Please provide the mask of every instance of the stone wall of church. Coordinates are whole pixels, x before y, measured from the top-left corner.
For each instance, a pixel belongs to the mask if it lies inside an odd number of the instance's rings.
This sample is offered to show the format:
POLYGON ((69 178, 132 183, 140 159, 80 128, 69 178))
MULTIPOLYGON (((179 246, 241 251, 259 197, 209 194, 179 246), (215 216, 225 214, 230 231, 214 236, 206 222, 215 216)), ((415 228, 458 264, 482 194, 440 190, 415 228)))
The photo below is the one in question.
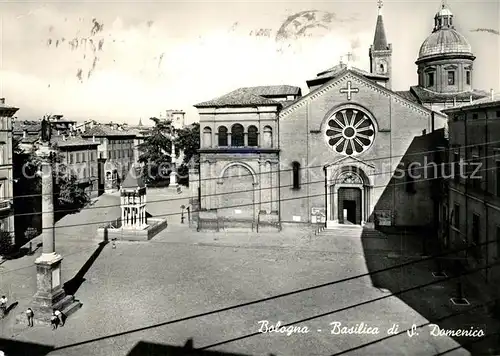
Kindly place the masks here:
POLYGON ((346 101, 346 94, 340 93, 339 89, 346 87, 346 78, 330 85, 331 89, 327 90, 311 99, 303 99, 307 102, 284 114, 280 121, 280 149, 281 173, 280 177, 281 187, 281 218, 283 222, 311 222, 311 209, 315 207, 325 207, 325 174, 322 166, 335 164, 341 166, 348 161, 346 155, 335 152, 328 144, 328 140, 325 135, 325 126, 334 113, 346 105, 364 111, 374 122, 376 129, 375 139, 370 148, 349 161, 354 165, 362 169, 366 175, 370 175, 365 183, 371 185, 371 193, 369 199, 369 211, 378 210, 389 210, 393 213, 397 211, 395 223, 403 225, 416 225, 427 224, 431 218, 429 214, 429 190, 419 186, 419 192, 411 197, 405 198, 399 197, 405 194, 404 186, 387 187, 398 165, 409 149, 421 149, 424 143, 414 143, 414 137, 422 135, 422 130, 431 131, 431 114, 370 83, 366 83, 354 77, 350 77, 351 85, 359 90, 351 101, 346 101), (294 189, 292 185, 292 165, 293 161, 300 163, 300 189, 294 189), (347 159, 343 164, 341 159, 347 159))

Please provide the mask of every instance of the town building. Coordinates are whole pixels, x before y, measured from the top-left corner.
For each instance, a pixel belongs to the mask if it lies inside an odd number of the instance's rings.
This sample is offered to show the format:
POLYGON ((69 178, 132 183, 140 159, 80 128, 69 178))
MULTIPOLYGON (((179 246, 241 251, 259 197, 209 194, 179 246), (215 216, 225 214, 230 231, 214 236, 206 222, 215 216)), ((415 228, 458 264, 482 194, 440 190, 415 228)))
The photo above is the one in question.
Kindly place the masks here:
POLYGON ((11 233, 13 243, 15 240, 13 198, 13 186, 14 182, 13 175, 13 150, 12 121, 13 115, 20 109, 13 107, 7 106, 3 97, 0 100, 0 184, 0 231, 11 233))
POLYGON ((127 125, 126 128, 129 132, 135 134, 134 145, 134 162, 138 163, 141 156, 144 152, 141 150, 141 146, 145 141, 146 138, 149 134, 151 130, 151 127, 145 126, 142 123, 142 119, 139 119, 138 125, 127 125))
POLYGON ((181 129, 185 127, 186 126, 185 117, 185 112, 181 110, 176 110, 170 109, 165 111, 165 116, 161 115, 159 119, 164 119, 169 120, 172 122, 172 126, 176 129, 181 129))
POLYGON ((223 96, 195 105, 200 115, 200 155, 199 182, 201 202, 198 228, 222 228, 236 224, 259 229, 270 227, 279 229, 285 224, 325 222, 327 227, 345 224, 411 229, 435 228, 438 224, 440 194, 431 199, 432 194, 440 191, 432 179, 426 179, 419 168, 442 156, 431 153, 446 145, 446 115, 439 112, 450 102, 455 104, 484 96, 484 92, 472 90, 472 65, 474 58, 469 44, 453 27, 455 21, 450 11, 444 6, 436 13, 434 30, 421 46, 417 62, 418 84, 405 92, 391 90, 393 46, 387 41, 380 4, 374 39, 369 51, 371 67, 368 72, 343 63, 322 72, 307 82, 309 93, 303 96, 299 87, 284 85, 240 88, 223 96))
POLYGON ((50 141, 59 152, 62 159, 62 166, 65 174, 75 176, 79 185, 83 188, 89 196, 93 196, 97 194, 98 188, 98 150, 99 142, 87 140, 71 134, 67 135, 53 136, 50 141))
POLYGON ((104 168, 105 172, 105 190, 110 191, 117 190, 120 184, 125 178, 135 160, 134 153, 134 149, 136 134, 127 130, 120 126, 116 125, 97 125, 86 131, 82 134, 82 138, 90 141, 99 143, 98 150, 98 158, 105 160, 104 168))
POLYGON ((12 122, 13 128, 13 138, 18 141, 19 147, 22 150, 27 152, 33 149, 34 145, 40 138, 41 124, 40 120, 18 120, 14 119, 12 122))
MULTIPOLYGON (((451 176, 447 181, 449 188, 448 199, 443 204, 443 211, 441 219, 443 245, 446 249, 461 250, 460 256, 475 268, 490 266, 496 260, 500 259, 500 95, 496 95, 491 92, 490 97, 477 100, 471 103, 444 110, 449 118, 449 159, 450 169, 447 174, 451 176)), ((489 269, 483 269, 483 275, 488 278, 500 278, 500 274, 491 274, 489 269)))

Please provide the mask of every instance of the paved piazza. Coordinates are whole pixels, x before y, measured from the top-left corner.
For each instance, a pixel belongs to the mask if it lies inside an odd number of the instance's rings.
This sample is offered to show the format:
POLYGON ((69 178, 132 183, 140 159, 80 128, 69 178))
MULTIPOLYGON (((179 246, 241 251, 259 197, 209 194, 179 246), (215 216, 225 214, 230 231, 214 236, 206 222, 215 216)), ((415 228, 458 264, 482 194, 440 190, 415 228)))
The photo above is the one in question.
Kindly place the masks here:
MULTIPOLYGON (((172 216, 172 222, 166 230, 149 242, 119 242, 114 250, 110 244, 106 245, 84 276, 85 280, 75 294, 84 306, 69 318, 66 325, 54 332, 48 327, 21 328, 14 325, 12 315, 2 322, 3 337, 56 347, 49 355, 142 355, 175 354, 166 346, 182 346, 191 338, 195 349, 215 345, 208 350, 240 355, 331 355, 354 349, 348 354, 369 355, 430 355, 457 347, 458 343, 448 337, 429 336, 429 329, 418 329, 419 335, 411 338, 406 333, 359 348, 363 345, 388 336, 386 332, 394 323, 399 324, 399 331, 428 322, 425 318, 399 298, 389 295, 390 291, 374 287, 371 277, 359 278, 275 298, 269 298, 367 273, 369 268, 382 268, 403 261, 388 258, 387 240, 374 238, 371 247, 361 243, 358 230, 324 232, 317 236, 308 229, 289 228, 278 234, 214 233, 196 233, 179 224, 180 216, 172 216), (295 326, 310 328, 308 333, 289 335, 274 333, 259 333, 259 321, 268 320, 270 325, 280 321, 284 324, 309 319, 295 326), (380 334, 332 335, 330 323, 336 321, 351 327, 363 322, 368 326, 379 328, 380 334), (141 351, 137 347, 146 343, 162 344, 162 351, 141 351), (351 308, 347 307, 386 296, 387 298, 351 308), (379 262, 377 266, 367 262, 368 257, 379 262), (267 298, 267 300, 249 305, 244 304, 267 298), (195 316, 227 307, 222 311, 195 316)), ((13 315, 25 309, 35 289, 35 268, 31 265, 36 255, 5 262, 2 266, 1 282, 2 291, 8 290, 10 300, 20 302, 13 315)), ((99 246, 89 231, 73 239, 60 228, 56 248, 63 253, 63 278, 66 282, 75 275, 99 246)), ((391 280, 403 289, 417 283, 423 284, 433 280, 430 273, 420 275, 417 269, 410 267, 380 274, 382 279, 391 280)), ((149 211, 154 215, 174 213, 177 204, 152 203, 149 211)), ((94 215, 98 208, 64 219, 59 225, 84 218, 96 223, 94 215)), ((151 190, 148 194, 148 201, 173 198, 170 194, 151 190)), ((109 203, 114 197, 103 196, 93 207, 109 203)), ((470 354, 464 350, 455 350, 453 355, 470 354)), ((424 297, 414 294, 413 299, 429 299, 429 294, 424 297)), ((446 304, 447 297, 443 296, 437 303, 446 304)), ((104 207, 98 216, 104 217, 104 207)))

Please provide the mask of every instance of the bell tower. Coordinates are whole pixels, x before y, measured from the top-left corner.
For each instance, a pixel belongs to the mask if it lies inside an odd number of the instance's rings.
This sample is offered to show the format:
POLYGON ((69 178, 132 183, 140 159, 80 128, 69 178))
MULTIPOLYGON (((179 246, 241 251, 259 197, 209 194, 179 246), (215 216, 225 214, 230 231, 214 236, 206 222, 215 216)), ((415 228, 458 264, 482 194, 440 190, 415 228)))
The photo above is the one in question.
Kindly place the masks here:
POLYGON ((370 63, 370 72, 373 74, 377 74, 387 76, 389 79, 387 83, 387 88, 391 90, 392 54, 392 44, 388 44, 383 21, 382 12, 382 7, 383 5, 382 0, 378 0, 377 4, 378 6, 378 14, 373 43, 370 47, 369 51, 370 63))

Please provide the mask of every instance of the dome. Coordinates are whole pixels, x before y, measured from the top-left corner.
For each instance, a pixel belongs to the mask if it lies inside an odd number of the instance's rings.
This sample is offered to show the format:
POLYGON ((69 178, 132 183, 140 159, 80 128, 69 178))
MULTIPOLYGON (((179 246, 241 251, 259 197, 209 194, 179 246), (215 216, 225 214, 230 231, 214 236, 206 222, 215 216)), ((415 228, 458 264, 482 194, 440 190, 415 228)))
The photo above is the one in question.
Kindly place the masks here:
POLYGON ((440 11, 436 13, 436 17, 445 16, 453 16, 452 12, 447 8, 443 5, 443 6, 440 10, 440 11))
POLYGON ((452 28, 442 28, 432 33, 423 43, 420 48, 419 55, 419 59, 426 57, 450 54, 462 54, 472 56, 472 49, 465 37, 452 28))

